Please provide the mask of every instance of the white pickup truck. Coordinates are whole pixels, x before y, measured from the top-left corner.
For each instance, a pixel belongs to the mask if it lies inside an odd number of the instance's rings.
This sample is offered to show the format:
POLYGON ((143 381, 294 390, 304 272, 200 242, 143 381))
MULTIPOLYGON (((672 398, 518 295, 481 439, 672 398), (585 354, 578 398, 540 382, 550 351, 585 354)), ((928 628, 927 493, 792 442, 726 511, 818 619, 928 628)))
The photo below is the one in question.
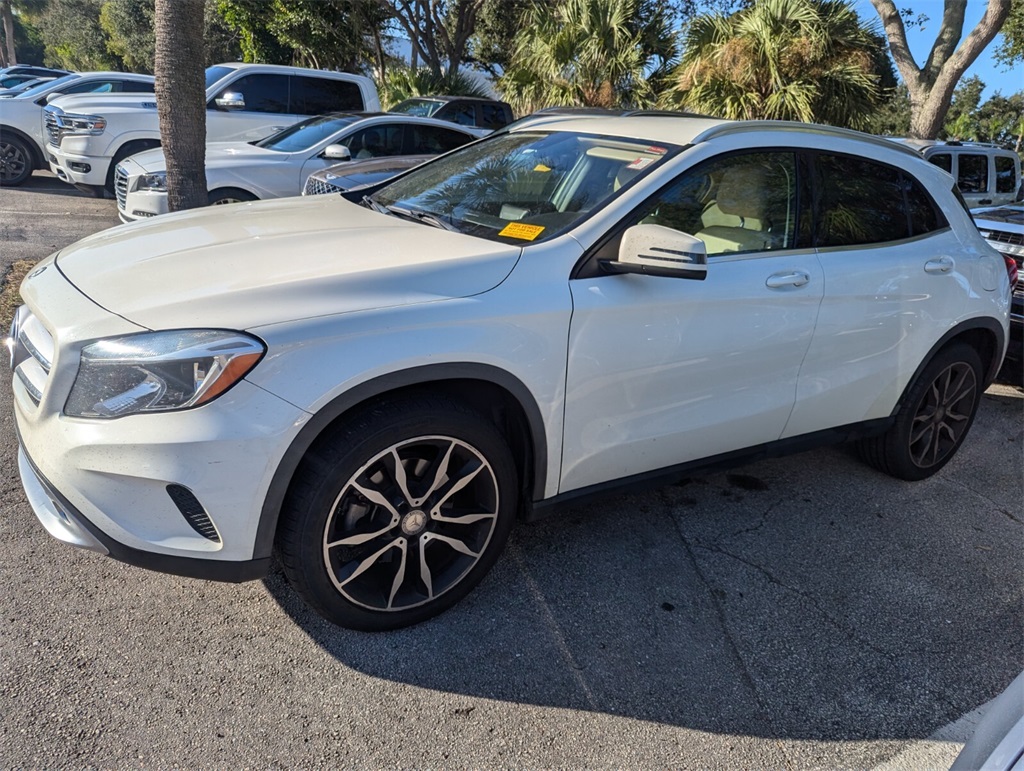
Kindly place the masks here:
MULTIPOLYGON (((274 65, 230 63, 209 67, 206 72, 207 140, 233 140, 248 141, 260 138, 309 116, 332 111, 375 111, 380 109, 376 87, 370 78, 352 74, 274 65)), ((156 103, 154 95, 121 95, 62 97, 54 100, 46 107, 47 153, 50 169, 61 179, 95 195, 113 191, 113 175, 116 164, 126 157, 160 145, 160 131, 156 103)))

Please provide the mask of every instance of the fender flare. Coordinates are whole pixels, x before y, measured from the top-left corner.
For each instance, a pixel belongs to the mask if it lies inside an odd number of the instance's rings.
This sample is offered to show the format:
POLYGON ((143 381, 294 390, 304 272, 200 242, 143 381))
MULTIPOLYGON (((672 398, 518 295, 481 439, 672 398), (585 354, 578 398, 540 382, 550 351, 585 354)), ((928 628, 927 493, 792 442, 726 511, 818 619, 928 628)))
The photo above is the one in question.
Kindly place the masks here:
POLYGON ((479 380, 504 388, 518 402, 526 418, 533 447, 533 494, 536 499, 543 495, 547 471, 547 434, 541 412, 531 392, 523 382, 505 370, 491 365, 478 363, 443 363, 421 366, 382 375, 361 383, 339 395, 315 413, 300 430, 281 458, 274 473, 261 510, 253 550, 254 559, 269 556, 272 552, 279 516, 288 488, 301 461, 310 447, 328 425, 348 411, 373 398, 401 388, 454 380, 479 380))

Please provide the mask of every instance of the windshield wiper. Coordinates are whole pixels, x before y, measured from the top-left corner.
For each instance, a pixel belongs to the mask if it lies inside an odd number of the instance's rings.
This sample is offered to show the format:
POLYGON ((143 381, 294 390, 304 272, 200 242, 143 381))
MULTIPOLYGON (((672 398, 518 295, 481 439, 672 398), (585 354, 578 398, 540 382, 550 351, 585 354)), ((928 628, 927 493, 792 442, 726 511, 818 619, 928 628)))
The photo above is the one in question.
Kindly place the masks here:
POLYGON ((366 207, 385 214, 389 213, 389 208, 377 202, 368 195, 363 195, 361 201, 362 205, 366 207))
POLYGON ((422 210, 405 208, 392 205, 388 205, 386 210, 396 215, 434 226, 453 232, 461 232, 461 230, 452 223, 444 220, 432 213, 422 210))

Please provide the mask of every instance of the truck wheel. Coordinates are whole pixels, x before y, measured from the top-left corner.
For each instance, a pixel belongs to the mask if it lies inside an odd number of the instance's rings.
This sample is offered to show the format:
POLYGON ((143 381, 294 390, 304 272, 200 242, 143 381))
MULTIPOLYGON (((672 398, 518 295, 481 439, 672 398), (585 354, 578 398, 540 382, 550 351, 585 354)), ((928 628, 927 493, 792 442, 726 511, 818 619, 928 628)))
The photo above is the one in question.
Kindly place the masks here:
POLYGON ((22 140, 14 136, 3 134, 0 138, 0 185, 7 187, 19 186, 27 180, 33 171, 33 164, 31 151, 22 140))
POLYGON ((371 631, 400 628, 426 620, 455 604, 477 585, 497 559, 506 542, 517 511, 517 472, 510 450, 498 429, 482 416, 446 398, 422 396, 383 401, 345 422, 316 444, 299 467, 282 511, 276 544, 286 576, 298 593, 323 616, 342 627, 371 631))

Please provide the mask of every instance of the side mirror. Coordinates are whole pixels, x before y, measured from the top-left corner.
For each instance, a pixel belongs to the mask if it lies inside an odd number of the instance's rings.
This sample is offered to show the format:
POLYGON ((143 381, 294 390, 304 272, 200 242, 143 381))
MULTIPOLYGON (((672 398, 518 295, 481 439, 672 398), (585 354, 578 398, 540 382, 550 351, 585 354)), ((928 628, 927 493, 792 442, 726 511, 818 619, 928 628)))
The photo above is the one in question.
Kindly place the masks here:
POLYGON ((634 273, 665 277, 705 280, 707 273, 707 256, 704 242, 689 234, 659 225, 641 224, 627 229, 621 239, 618 260, 602 260, 599 265, 608 273, 634 273))
POLYGON ((328 160, 343 161, 347 161, 351 160, 351 153, 348 147, 338 144, 331 144, 326 147, 321 156, 328 160))
POLYGON ((215 103, 218 108, 228 111, 236 111, 245 109, 245 103, 244 96, 241 92, 225 91, 220 96, 215 99, 215 103))

